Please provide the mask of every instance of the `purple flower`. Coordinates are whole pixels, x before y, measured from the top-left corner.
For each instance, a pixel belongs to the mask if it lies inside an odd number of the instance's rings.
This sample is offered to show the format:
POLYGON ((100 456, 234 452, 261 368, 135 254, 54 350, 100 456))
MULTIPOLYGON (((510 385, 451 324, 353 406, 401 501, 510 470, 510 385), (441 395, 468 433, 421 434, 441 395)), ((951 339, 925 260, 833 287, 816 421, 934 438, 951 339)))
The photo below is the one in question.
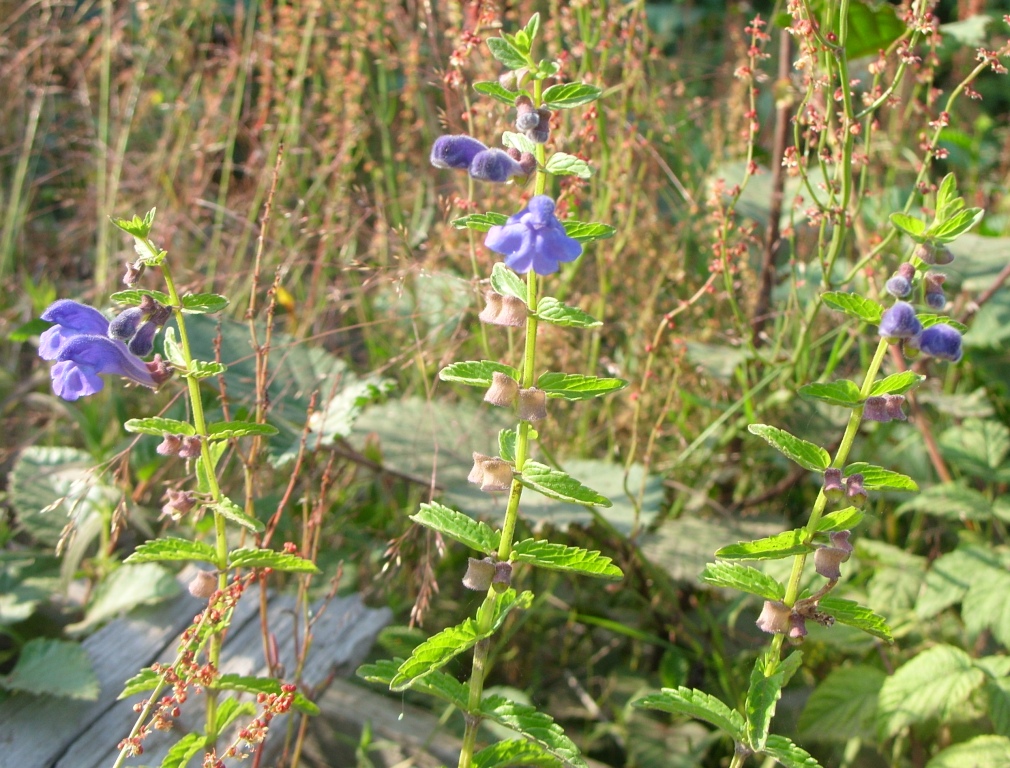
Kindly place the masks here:
POLYGON ((555 202, 544 194, 532 198, 525 209, 510 217, 504 225, 491 226, 484 242, 488 248, 505 256, 505 264, 518 273, 526 273, 531 270, 540 275, 551 274, 558 271, 560 263, 573 261, 581 255, 582 247, 580 243, 567 235, 563 226, 554 214, 555 202))
POLYGON ((889 339, 906 339, 916 336, 922 329, 921 323, 916 316, 914 308, 907 302, 899 301, 883 313, 879 326, 879 336, 889 339))
POLYGON ((84 334, 93 335, 107 335, 109 322, 102 313, 93 308, 68 299, 61 299, 52 304, 42 315, 40 319, 57 324, 40 334, 39 356, 46 360, 56 360, 64 343, 76 336, 84 334))
POLYGON ((925 329, 916 338, 908 340, 905 344, 919 350, 923 354, 957 363, 962 358, 962 338, 960 333, 950 325, 944 324, 936 324, 925 329))
POLYGON ((433 145, 430 156, 430 161, 433 166, 440 168, 468 169, 477 154, 488 149, 484 144, 468 135, 446 135, 438 138, 433 145))
POLYGON ((485 149, 474 156, 469 166, 469 175, 478 180, 499 183, 503 183, 513 176, 527 175, 523 166, 502 149, 485 149))

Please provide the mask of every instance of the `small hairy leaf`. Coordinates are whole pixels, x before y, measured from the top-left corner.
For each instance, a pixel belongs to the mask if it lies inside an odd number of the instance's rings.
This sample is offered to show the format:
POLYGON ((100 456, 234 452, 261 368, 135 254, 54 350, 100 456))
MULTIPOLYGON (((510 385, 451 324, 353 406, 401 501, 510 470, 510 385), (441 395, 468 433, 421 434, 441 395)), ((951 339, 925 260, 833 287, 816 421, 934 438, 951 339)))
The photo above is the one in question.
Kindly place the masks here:
POLYGON ((775 668, 769 671, 767 657, 759 657, 752 671, 745 704, 746 722, 746 743, 756 752, 763 752, 769 733, 769 726, 780 698, 782 689, 802 663, 802 652, 795 651, 780 662, 776 660, 775 668))
POLYGON ((786 737, 773 734, 769 734, 764 747, 763 753, 773 758, 786 768, 821 768, 817 760, 786 737))
POLYGON ((166 360, 176 369, 180 371, 185 371, 187 364, 180 345, 176 336, 176 328, 169 326, 164 329, 163 346, 166 360))
POLYGON ((309 560, 295 555, 267 549, 239 548, 231 552, 229 556, 229 568, 270 568, 278 571, 304 573, 320 573, 318 567, 309 560))
POLYGON ((813 471, 821 471, 830 466, 830 456, 823 448, 794 436, 784 430, 772 426, 760 424, 750 424, 747 429, 752 433, 764 439, 777 450, 788 458, 806 469, 813 471))
POLYGON ((605 507, 611 507, 613 502, 595 491, 585 486, 565 473, 534 461, 527 461, 519 477, 521 483, 549 498, 586 505, 597 505, 605 507))
POLYGON ((491 385, 494 371, 501 372, 518 381, 520 376, 518 371, 514 368, 505 364, 492 361, 481 360, 483 361, 466 361, 453 363, 443 368, 439 373, 439 378, 444 381, 454 382, 477 387, 486 388, 491 385))
POLYGON ((724 547, 716 551, 715 556, 719 558, 733 560, 757 560, 778 559, 811 552, 813 548, 806 543, 806 529, 800 528, 756 540, 738 543, 724 547))
POLYGON ((246 514, 243 509, 226 497, 223 497, 221 501, 211 507, 216 512, 220 514, 228 520, 254 532, 259 533, 264 531, 265 527, 263 523, 257 519, 246 514))
POLYGON ((538 11, 532 14, 523 30, 531 44, 535 39, 539 30, 540 24, 540 15, 538 11))
POLYGON ((613 237, 616 232, 614 227, 606 224, 593 222, 585 222, 574 220, 567 220, 562 223, 568 236, 571 237, 581 243, 589 242, 600 239, 607 239, 613 237))
POLYGON ((184 295, 182 298, 182 308, 185 313, 194 314, 203 314, 219 312, 227 308, 229 301, 225 296, 209 293, 184 295))
POLYGON ((199 561, 211 563, 215 563, 217 559, 214 548, 208 544, 175 537, 167 537, 147 541, 141 544, 125 559, 125 563, 172 561, 199 561))
POLYGON ((509 106, 514 106, 516 97, 520 94, 516 92, 510 91, 502 86, 496 81, 479 81, 472 84, 473 89, 482 94, 490 97, 509 106))
POLYGON ((781 584, 771 577, 753 568, 735 563, 720 563, 708 563, 700 576, 701 580, 713 586, 734 589, 750 593, 768 600, 776 601, 781 600, 784 595, 784 589, 781 584))
POLYGON ((127 432, 160 436, 171 434, 178 434, 190 436, 195 434, 195 429, 190 423, 161 417, 149 417, 137 419, 129 419, 123 424, 127 432))
POLYGON ((575 156, 562 152, 555 152, 547 161, 545 168, 548 172, 557 176, 564 175, 574 175, 583 179, 588 179, 592 176, 592 171, 588 163, 584 160, 575 156))
POLYGON ((455 219, 450 222, 452 226, 458 229, 468 228, 473 230, 485 232, 489 230, 491 226, 502 225, 507 222, 508 216, 494 212, 487 212, 483 214, 477 213, 468 215, 455 219))
POLYGON ((736 741, 740 742, 744 741, 745 722, 743 716, 737 711, 730 708, 720 700, 702 691, 683 687, 676 688, 663 688, 661 693, 646 696, 633 702, 634 707, 649 709, 654 709, 674 714, 684 715, 705 721, 717 727, 736 741))
POLYGON ((871 325, 878 325, 884 311, 881 304, 854 293, 834 292, 827 292, 823 295, 824 303, 835 310, 840 311, 856 319, 871 325))
POLYGON ((504 38, 500 37, 490 37, 485 41, 493 56, 508 69, 515 70, 521 69, 527 66, 528 62, 526 57, 516 48, 516 46, 504 38))
POLYGON ((966 333, 969 330, 967 326, 945 315, 940 315, 928 313, 918 313, 917 316, 924 328, 928 328, 934 325, 941 324, 945 324, 950 326, 962 334, 966 333))
POLYGON ((152 208, 142 220, 136 213, 131 219, 118 218, 110 216, 110 221, 118 228, 127 233, 139 238, 147 238, 153 225, 156 209, 152 208))
POLYGON ((180 374, 184 376, 189 376, 198 379, 208 378, 222 374, 227 370, 227 366, 214 361, 206 361, 194 360, 189 371, 180 374))
POLYGON ((828 532, 844 530, 849 530, 858 526, 865 514, 860 510, 854 507, 848 507, 825 515, 819 522, 817 528, 818 532, 828 532))
MULTIPOLYGON (((450 675, 440 671, 432 671, 422 678, 414 680, 411 686, 412 690, 430 695, 452 704, 464 712, 468 711, 469 687, 465 684, 460 682, 450 675)), ((356 672, 357 676, 371 682, 390 687, 391 683, 405 660, 397 658, 392 660, 384 660, 371 664, 362 665, 356 672)))
POLYGON ((507 267, 502 262, 498 262, 493 265, 490 281, 492 288, 498 293, 504 295, 512 296, 521 300, 525 303, 527 295, 527 286, 518 276, 518 275, 507 267))
POLYGON ((921 243, 925 241, 926 223, 921 220, 904 213, 897 212, 891 214, 889 218, 890 222, 895 228, 909 236, 915 241, 921 243))
POLYGON ((155 689, 161 676, 149 668, 145 668, 124 683, 124 688, 117 698, 119 701, 135 694, 155 689))
POLYGON ((605 395, 622 389, 627 386, 627 382, 621 379, 613 378, 603 378, 578 374, 571 374, 555 372, 546 372, 539 377, 536 386, 546 392, 548 397, 555 398, 560 398, 571 401, 583 400, 605 395))
POLYGON ((616 580, 622 579, 624 575, 620 568, 613 564, 611 558, 604 556, 598 551, 592 551, 581 548, 532 539, 528 539, 514 544, 511 560, 526 563, 551 570, 568 571, 590 576, 594 576, 616 580))
POLYGON ((581 83, 568 83, 566 84, 556 84, 549 87, 543 92, 543 101, 548 109, 565 109, 577 107, 598 100, 603 90, 597 87, 581 83))
POLYGON ((518 732, 526 738, 534 742, 549 754, 573 768, 588 768, 574 743, 564 733, 561 727, 556 724, 551 717, 538 711, 532 706, 517 703, 498 695, 492 695, 482 700, 480 712, 483 717, 518 732))
POLYGON ((511 462, 515 461, 517 434, 515 430, 507 428, 499 431, 499 453, 501 458, 506 461, 511 462))
POLYGON ((853 407, 860 403, 860 388, 853 382, 846 379, 828 383, 813 383, 800 387, 799 394, 806 399, 816 399, 834 405, 853 407))
POLYGON ((864 462, 855 462, 846 466, 844 470, 845 478, 857 473, 864 475, 863 485, 866 490, 891 490, 915 492, 919 490, 918 485, 908 476, 864 462))
POLYGON ((478 768, 510 768, 514 766, 539 766, 545 768, 564 768, 564 764, 561 760, 550 755, 537 743, 530 741, 512 739, 499 742, 480 751, 473 757, 473 767, 478 768))
POLYGON ((544 297, 538 302, 536 315, 540 320, 563 327, 591 328, 601 326, 602 322, 577 308, 566 305, 552 297, 544 297))
POLYGON ((933 240, 943 243, 952 242, 975 226, 984 217, 984 210, 980 208, 967 208, 953 215, 949 219, 935 224, 927 230, 926 235, 933 240))
POLYGON ((918 374, 912 371, 905 371, 900 373, 892 374, 874 383, 870 391, 871 396, 903 394, 918 386, 921 382, 925 380, 925 375, 918 374))
POLYGON ((507 148, 511 148, 517 150, 521 153, 535 154, 536 146, 534 142, 523 133, 519 133, 506 131, 502 135, 502 144, 507 148))
POLYGON ((818 604, 820 609, 834 618, 838 622, 861 630, 886 641, 890 644, 894 642, 890 629, 883 617, 853 601, 841 598, 831 597, 823 597, 818 604))
POLYGON ((442 505, 436 502, 422 503, 418 512, 411 516, 412 520, 453 539, 474 550, 490 555, 497 552, 500 541, 500 532, 492 529, 485 523, 474 519, 465 514, 442 505))
POLYGON ((220 440, 254 435, 269 436, 277 434, 278 430, 270 424, 242 421, 234 421, 230 422, 218 422, 210 424, 208 428, 211 440, 220 440))
MULTIPOLYGON (((219 690, 229 690, 256 695, 260 693, 273 694, 282 694, 281 684, 277 679, 252 676, 244 676, 236 674, 224 674, 219 677, 215 687, 219 690)), ((308 699, 301 692, 296 692, 293 701, 294 708, 308 715, 318 715, 320 711, 317 705, 308 699)))
POLYGON ((149 296, 162 304, 168 305, 170 301, 169 295, 160 291, 145 289, 129 289, 113 293, 110 297, 113 302, 124 305, 139 305, 144 296, 149 296))

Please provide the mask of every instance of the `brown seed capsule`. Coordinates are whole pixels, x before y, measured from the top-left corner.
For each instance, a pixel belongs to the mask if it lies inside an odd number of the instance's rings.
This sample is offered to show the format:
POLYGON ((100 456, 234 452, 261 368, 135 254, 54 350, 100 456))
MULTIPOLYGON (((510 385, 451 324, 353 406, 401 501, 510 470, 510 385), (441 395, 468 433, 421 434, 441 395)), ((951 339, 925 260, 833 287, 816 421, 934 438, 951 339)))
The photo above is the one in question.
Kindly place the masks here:
POLYGON ((756 622, 757 627, 765 632, 773 634, 786 634, 790 629, 790 624, 791 609, 781 601, 771 601, 765 600, 761 614, 756 622))
POLYGON ((468 565, 467 570, 462 580, 463 585, 468 589, 476 591, 487 591, 491 586, 496 570, 494 561, 489 557, 478 559, 472 557, 468 559, 468 565))
POLYGON ((192 596, 203 599, 208 599, 217 591, 218 585, 218 580, 216 572, 205 571, 201 570, 194 577, 188 585, 188 590, 192 596))
POLYGON ((503 407, 511 407, 514 403, 518 394, 519 388, 518 384, 511 376, 499 371, 495 371, 492 375, 492 383, 484 395, 484 401, 496 406, 503 407))
POLYGON ((520 389, 518 395, 518 418, 527 421, 538 421, 546 418, 547 414, 546 405, 547 397, 545 391, 535 387, 531 387, 527 389, 520 389))

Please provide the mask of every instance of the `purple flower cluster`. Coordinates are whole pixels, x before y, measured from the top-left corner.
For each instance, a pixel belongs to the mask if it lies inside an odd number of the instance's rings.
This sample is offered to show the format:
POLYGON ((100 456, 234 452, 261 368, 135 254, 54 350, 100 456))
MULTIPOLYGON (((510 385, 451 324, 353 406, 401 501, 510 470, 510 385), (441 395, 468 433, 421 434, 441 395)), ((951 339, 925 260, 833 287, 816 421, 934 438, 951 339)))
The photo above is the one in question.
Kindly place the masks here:
POLYGON ((528 176, 535 168, 535 159, 531 165, 532 155, 527 160, 520 155, 514 158, 506 151, 495 148, 489 148, 473 137, 466 135, 446 135, 438 138, 433 145, 430 156, 430 163, 437 168, 466 169, 473 179, 498 183, 504 183, 514 176, 528 176))
POLYGON ((939 322, 924 329, 912 306, 906 302, 899 301, 884 312, 879 325, 879 335, 893 343, 902 342, 905 352, 919 353, 957 363, 962 358, 962 336, 954 327, 939 322))

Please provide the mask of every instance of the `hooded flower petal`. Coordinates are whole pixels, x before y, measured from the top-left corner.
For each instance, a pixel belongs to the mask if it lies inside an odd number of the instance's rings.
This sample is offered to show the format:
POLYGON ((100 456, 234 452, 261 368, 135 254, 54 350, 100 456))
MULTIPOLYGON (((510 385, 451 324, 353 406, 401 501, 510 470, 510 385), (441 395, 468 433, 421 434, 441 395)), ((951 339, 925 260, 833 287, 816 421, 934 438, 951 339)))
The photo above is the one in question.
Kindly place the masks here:
POLYGON ((503 183, 513 176, 526 175, 523 166, 503 150, 494 148, 481 151, 474 156, 469 167, 470 176, 478 180, 499 183, 503 183))
POLYGON ((430 161, 433 166, 440 168, 446 168, 467 169, 477 154, 487 149, 485 145, 473 137, 466 135, 448 135, 437 138, 431 150, 430 161))
POLYGON ((950 325, 944 324, 936 324, 922 331, 917 338, 909 341, 910 344, 926 355, 957 363, 962 358, 962 338, 960 333, 950 325))
POLYGON ((123 343, 101 335, 80 334, 73 337, 60 348, 56 363, 51 372, 54 390, 59 397, 71 401, 100 391, 105 386, 99 374, 112 374, 122 376, 150 388, 156 388, 156 383, 146 364, 131 353, 123 343))
POLYGON ((879 336, 889 339, 908 339, 917 335, 922 329, 922 325, 916 316, 914 308, 907 302, 899 301, 883 313, 879 326, 879 336))
POLYGON ((560 263, 575 260, 582 252, 582 245, 566 234, 563 226, 554 214, 555 203, 549 196, 540 195, 531 199, 526 208, 508 219, 506 224, 490 227, 484 244, 492 250, 504 255, 506 265, 518 273, 526 273, 532 269, 536 274, 546 275, 558 271, 560 263))
POLYGON ((56 360, 63 344, 78 335, 107 335, 109 322, 101 312, 89 306, 67 299, 61 299, 52 304, 42 315, 41 319, 57 324, 42 333, 40 338, 39 355, 46 360, 56 360))

